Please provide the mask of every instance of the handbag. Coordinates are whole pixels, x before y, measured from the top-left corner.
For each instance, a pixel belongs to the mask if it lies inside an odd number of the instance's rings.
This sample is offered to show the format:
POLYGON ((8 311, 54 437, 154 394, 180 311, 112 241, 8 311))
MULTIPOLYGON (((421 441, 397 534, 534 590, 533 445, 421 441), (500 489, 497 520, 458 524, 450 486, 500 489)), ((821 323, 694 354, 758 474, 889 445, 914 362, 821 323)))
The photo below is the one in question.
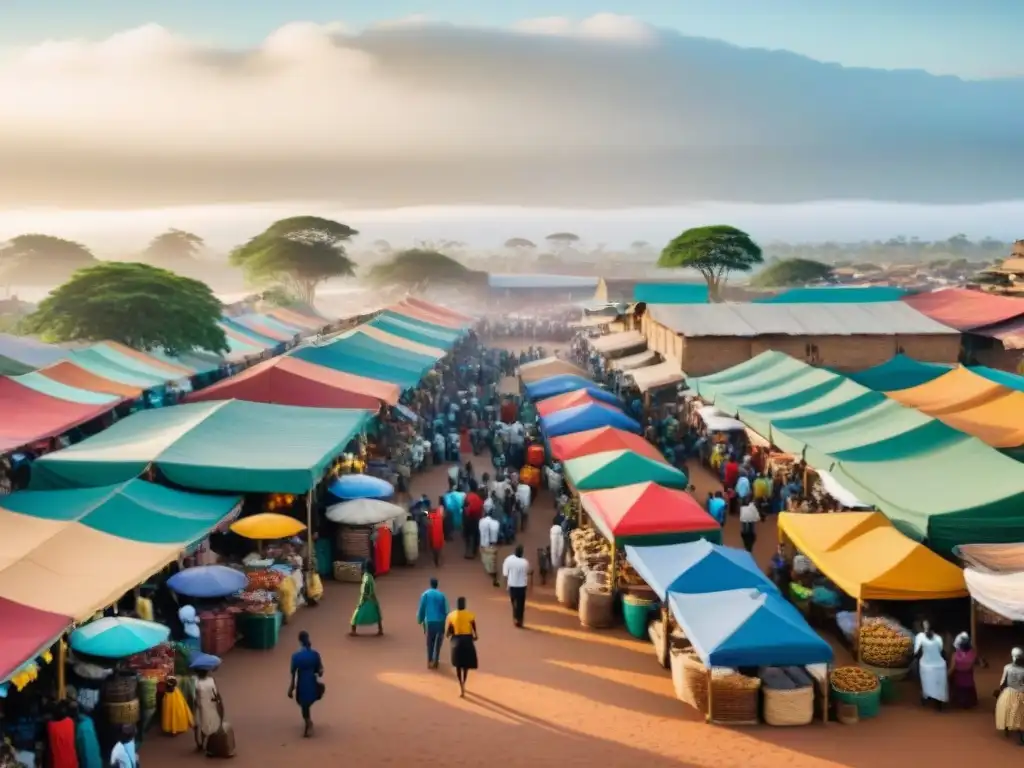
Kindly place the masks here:
POLYGON ((326 685, 321 681, 317 681, 316 686, 316 700, 318 701, 322 700, 326 692, 326 685))

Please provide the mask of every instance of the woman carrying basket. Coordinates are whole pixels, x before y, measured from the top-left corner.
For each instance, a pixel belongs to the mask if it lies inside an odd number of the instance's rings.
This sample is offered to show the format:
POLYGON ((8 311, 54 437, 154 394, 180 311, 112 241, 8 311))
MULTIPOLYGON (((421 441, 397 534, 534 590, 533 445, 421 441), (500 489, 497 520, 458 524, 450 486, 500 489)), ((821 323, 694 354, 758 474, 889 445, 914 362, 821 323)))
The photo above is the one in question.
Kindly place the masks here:
POLYGON ((455 669, 460 688, 460 697, 465 697, 465 687, 468 677, 468 671, 478 669, 478 661, 475 643, 478 638, 477 628, 474 613, 466 609, 466 597, 458 597, 456 609, 449 614, 446 621, 445 635, 449 638, 451 649, 451 664, 455 669))

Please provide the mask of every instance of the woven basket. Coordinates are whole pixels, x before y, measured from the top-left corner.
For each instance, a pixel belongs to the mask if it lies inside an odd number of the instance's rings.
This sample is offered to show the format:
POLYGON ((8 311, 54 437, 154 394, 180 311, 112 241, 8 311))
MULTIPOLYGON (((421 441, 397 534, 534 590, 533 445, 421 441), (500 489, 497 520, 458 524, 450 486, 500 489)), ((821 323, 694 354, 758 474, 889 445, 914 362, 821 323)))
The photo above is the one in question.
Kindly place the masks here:
POLYGON ((159 682, 154 678, 149 678, 143 677, 139 682, 139 687, 138 685, 140 706, 143 711, 152 711, 156 709, 157 703, 157 695, 159 686, 159 682))
POLYGON ((107 722, 113 725, 134 725, 139 722, 140 716, 140 703, 138 699, 134 699, 126 702, 107 702, 104 706, 107 722))
POLYGON ((677 694, 681 701, 695 708, 703 714, 707 714, 707 669, 693 651, 676 649, 671 649, 670 654, 674 682, 679 678, 676 688, 677 694))
MULTIPOLYGON (((761 679, 743 676, 726 670, 714 670, 712 675, 711 708, 710 719, 716 723, 734 725, 758 725, 758 710, 761 679)), ((811 691, 813 709, 813 690, 812 693, 811 691)))
POLYGON ((133 701, 137 699, 138 685, 138 676, 134 673, 116 672, 101 685, 101 698, 106 703, 120 703, 133 701))
POLYGON ((839 723, 850 725, 859 723, 858 709, 856 705, 840 702, 836 704, 836 717, 839 723))
POLYGON ((200 619, 201 648, 204 653, 216 656, 222 657, 236 645, 238 633, 236 616, 235 612, 221 611, 201 612, 200 619))
POLYGON ((582 571, 576 568, 559 568, 556 575, 555 593, 557 602, 572 609, 578 608, 581 587, 583 586, 584 577, 582 571))
POLYGON ((336 538, 336 551, 340 560, 362 562, 370 559, 371 549, 370 539, 372 531, 367 527, 340 526, 336 538))
POLYGON ((357 562, 335 561, 333 565, 333 573, 335 581, 351 583, 358 583, 362 580, 361 564, 357 562))
POLYGON ((585 586, 579 590, 579 617, 582 626, 593 629, 604 629, 612 627, 614 622, 613 607, 613 598, 610 592, 598 591, 585 586))
POLYGON ((764 720, 768 725, 777 726, 797 726, 810 724, 813 720, 814 714, 814 687, 809 687, 786 690, 772 689, 762 686, 764 720))

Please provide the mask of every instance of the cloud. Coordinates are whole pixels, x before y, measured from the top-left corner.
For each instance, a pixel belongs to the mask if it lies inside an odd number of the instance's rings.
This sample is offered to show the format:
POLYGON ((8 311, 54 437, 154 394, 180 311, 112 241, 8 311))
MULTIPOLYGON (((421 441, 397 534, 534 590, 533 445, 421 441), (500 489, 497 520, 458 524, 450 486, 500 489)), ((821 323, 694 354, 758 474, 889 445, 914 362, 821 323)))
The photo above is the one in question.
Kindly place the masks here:
POLYGON ((1018 197, 1024 146, 1024 80, 968 82, 919 72, 848 69, 781 52, 749 50, 659 30, 628 17, 602 13, 585 20, 536 19, 505 30, 453 26, 414 17, 352 33, 342 25, 289 24, 251 51, 208 48, 152 24, 98 41, 55 41, 18 51, 0 62, 0 205, 136 206, 310 199, 338 200, 357 207, 433 204, 501 204, 591 207, 670 204, 696 200, 775 202, 831 198, 969 202, 1018 197))

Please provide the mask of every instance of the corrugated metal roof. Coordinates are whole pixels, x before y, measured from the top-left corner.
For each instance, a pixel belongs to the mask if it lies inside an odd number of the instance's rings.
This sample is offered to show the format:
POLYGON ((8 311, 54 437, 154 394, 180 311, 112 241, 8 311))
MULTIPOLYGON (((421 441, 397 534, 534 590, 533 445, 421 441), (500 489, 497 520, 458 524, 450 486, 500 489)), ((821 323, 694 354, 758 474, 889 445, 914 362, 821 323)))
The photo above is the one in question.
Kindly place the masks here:
POLYGON ((490 288, 507 289, 597 289, 599 277, 549 274, 488 274, 488 284, 490 288))
POLYGON ((681 306, 661 305, 648 305, 648 312, 654 320, 681 335, 692 337, 752 337, 766 335, 809 336, 890 335, 904 334, 923 335, 957 334, 956 331, 921 314, 903 302, 880 302, 863 304, 842 303, 832 304, 718 304, 681 306))

